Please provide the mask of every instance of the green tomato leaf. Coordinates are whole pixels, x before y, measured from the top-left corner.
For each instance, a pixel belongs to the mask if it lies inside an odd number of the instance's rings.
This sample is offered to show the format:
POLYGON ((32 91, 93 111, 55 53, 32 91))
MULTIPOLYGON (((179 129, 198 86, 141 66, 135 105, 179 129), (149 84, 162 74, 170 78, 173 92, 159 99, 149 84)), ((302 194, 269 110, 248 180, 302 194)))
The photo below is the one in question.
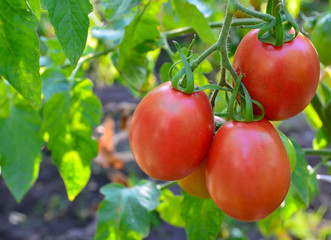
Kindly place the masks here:
POLYGON ((282 224, 282 213, 280 208, 277 208, 272 214, 265 218, 257 222, 258 227, 260 231, 264 236, 269 238, 273 235, 281 228, 282 224))
POLYGON ((42 4, 43 8, 47 10, 49 14, 49 19, 54 28, 55 32, 64 51, 66 55, 69 59, 72 64, 76 65, 84 50, 86 44, 87 36, 88 32, 89 22, 88 14, 92 12, 93 8, 89 1, 90 0, 42 0, 42 4))
POLYGON ((291 168, 291 172, 293 172, 295 168, 296 162, 296 154, 292 141, 283 133, 279 130, 277 128, 277 131, 280 137, 285 148, 290 161, 291 168))
POLYGON ((149 51, 153 50, 158 47, 158 40, 160 36, 159 32, 157 28, 159 24, 156 16, 148 12, 140 12, 135 18, 130 25, 125 28, 125 34, 122 42, 120 47, 119 56, 117 63, 117 67, 121 75, 126 82, 132 87, 137 90, 142 90, 148 77, 149 72, 147 68, 148 66, 148 60, 146 54, 149 51))
POLYGON ((39 71, 39 42, 36 30, 38 23, 37 17, 33 14, 25 1, 17 0, 1 0, 0 3, 0 74, 26 99, 35 107, 41 106, 41 81, 39 71))
POLYGON ((49 68, 44 71, 41 76, 42 78, 42 91, 44 98, 45 101, 47 101, 55 94, 60 92, 64 92, 69 90, 69 82, 66 77, 64 73, 59 69, 53 68, 49 68))
POLYGON ((8 96, 7 95, 7 88, 5 82, 0 79, 0 119, 2 118, 6 118, 10 113, 10 100, 8 96))
POLYGON ((160 69, 160 75, 161 81, 162 83, 170 80, 169 77, 169 71, 172 65, 172 63, 169 63, 167 62, 163 64, 160 69))
POLYGON ((59 66, 63 64, 64 64, 65 60, 67 59, 66 56, 62 50, 61 44, 57 38, 54 38, 50 39, 44 40, 48 48, 47 51, 47 57, 49 57, 52 63, 50 66, 59 66))
POLYGON ((90 165, 93 158, 97 155, 98 147, 97 142, 92 139, 92 126, 96 126, 99 122, 101 117, 101 104, 97 97, 93 94, 91 81, 86 79, 76 83, 71 92, 62 92, 54 94, 46 103, 43 110, 44 121, 43 124, 43 130, 48 138, 48 148, 51 152, 53 161, 58 167, 67 189, 68 196, 69 200, 73 200, 77 195, 86 185, 90 176, 90 165))
POLYGON ((41 9, 40 0, 27 0, 28 3, 32 10, 38 18, 39 20, 40 18, 40 11, 41 9))
POLYGON ((177 15, 181 22, 188 26, 192 26, 202 40, 207 43, 214 43, 216 40, 215 36, 214 36, 208 23, 203 14, 203 13, 200 12, 196 6, 190 3, 185 0, 174 0, 173 2, 175 6, 177 15))
POLYGON ((156 185, 150 182, 140 182, 139 184, 131 188, 127 188, 117 184, 109 184, 101 188, 101 192, 105 197, 101 203, 98 210, 98 224, 95 239, 123 239, 130 240, 141 239, 149 235, 150 227, 150 211, 154 210, 159 204, 160 191, 157 189, 156 185))
POLYGON ((307 206, 309 205, 309 187, 308 183, 309 179, 309 175, 308 166, 305 158, 304 153, 300 147, 294 141, 293 144, 296 154, 296 165, 294 170, 292 174, 292 178, 291 185, 292 183, 295 190, 296 190, 304 204, 307 206))
POLYGON ((110 21, 121 19, 126 16, 131 16, 136 13, 134 8, 143 0, 111 0, 113 1, 105 0, 101 0, 101 4, 104 9, 105 14, 105 18, 110 21))
POLYGON ((214 240, 218 234, 221 228, 221 224, 224 218, 224 215, 211 199, 200 199, 183 192, 184 198, 181 205, 181 216, 185 223, 185 229, 187 234, 188 240, 194 240, 207 239, 214 240))
POLYGON ((300 4, 301 0, 286 0, 286 4, 285 6, 286 8, 289 12, 291 16, 295 19, 298 17, 300 10, 300 4))
POLYGON ((163 189, 165 190, 162 190, 162 194, 160 199, 161 203, 160 204, 157 208, 156 210, 159 212, 161 219, 170 224, 177 227, 183 227, 186 225, 185 224, 181 216, 181 212, 179 211, 181 207, 181 203, 183 199, 183 196, 177 196, 173 194, 170 190, 167 189, 163 189))
POLYGON ((321 128, 316 131, 315 138, 313 140, 313 148, 316 150, 325 148, 330 144, 330 140, 328 135, 325 131, 324 126, 321 127, 321 128))
POLYGON ((311 126, 316 130, 322 127, 323 125, 323 124, 319 116, 311 104, 309 104, 304 110, 308 120, 311 126))
POLYGON ((36 180, 39 170, 39 165, 41 158, 41 148, 43 144, 40 128, 41 128, 41 120, 39 115, 29 104, 25 103, 25 99, 20 99, 17 105, 11 105, 11 111, 9 116, 0 120, 0 151, 2 159, 1 162, 1 172, 9 189, 14 196, 17 202, 20 202, 29 189, 30 189, 36 180))

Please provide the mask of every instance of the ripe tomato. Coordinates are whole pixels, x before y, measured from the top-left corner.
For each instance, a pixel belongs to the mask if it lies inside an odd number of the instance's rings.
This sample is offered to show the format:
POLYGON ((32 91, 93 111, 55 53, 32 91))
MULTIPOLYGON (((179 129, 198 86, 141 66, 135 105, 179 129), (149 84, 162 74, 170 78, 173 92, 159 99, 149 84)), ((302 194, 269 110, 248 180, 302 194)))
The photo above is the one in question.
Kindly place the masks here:
POLYGON ((148 175, 156 179, 168 181, 181 179, 193 172, 202 162, 206 155, 209 146, 213 136, 213 113, 207 96, 203 91, 190 94, 186 94, 176 90, 172 87, 170 82, 166 82, 153 90, 144 97, 137 107, 132 117, 130 127, 129 140, 132 152, 140 168, 148 175))
POLYGON ((331 63, 331 13, 328 13, 321 18, 319 19, 314 28, 311 35, 311 39, 316 48, 317 52, 318 52, 320 61, 325 65, 330 65, 331 63))
MULTIPOLYGON (((252 30, 241 41, 235 53, 234 58, 233 65, 237 73, 244 73, 242 81, 248 90, 252 98, 258 101, 264 106, 265 112, 265 118, 269 120, 282 120, 287 119, 301 112, 309 103, 312 99, 316 91, 318 85, 320 70, 318 55, 314 47, 308 39, 300 33, 295 39, 289 42, 285 43, 280 47, 276 47, 270 44, 260 42, 257 37, 258 30, 252 30)), ((254 110, 258 115, 258 110, 254 110)))
POLYGON ((178 185, 185 191, 190 194, 196 197, 203 198, 210 198, 210 197, 206 184, 206 161, 203 161, 201 165, 192 173, 184 178, 177 181, 178 185))
POLYGON ((267 120, 264 119, 258 122, 252 122, 248 123, 231 121, 222 126, 217 132, 212 141, 207 157, 207 187, 212 199, 220 209, 228 215, 236 219, 244 221, 256 221, 265 218, 275 210, 281 203, 285 197, 290 186, 291 174, 290 162, 283 144, 276 130, 267 120))

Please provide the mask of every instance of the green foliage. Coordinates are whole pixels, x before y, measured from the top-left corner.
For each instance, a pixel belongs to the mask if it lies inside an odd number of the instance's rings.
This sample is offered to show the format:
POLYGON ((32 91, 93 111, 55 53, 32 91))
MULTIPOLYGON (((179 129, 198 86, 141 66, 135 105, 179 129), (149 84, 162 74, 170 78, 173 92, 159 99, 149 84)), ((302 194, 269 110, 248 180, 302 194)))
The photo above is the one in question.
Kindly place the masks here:
POLYGON ((147 236, 150 230, 151 211, 157 207, 159 203, 160 192, 156 187, 156 185, 150 182, 141 182, 131 188, 127 188, 117 184, 110 184, 103 187, 100 191, 105 197, 98 210, 98 224, 95 239, 125 239, 130 240, 141 239, 147 236))
POLYGON ((166 189, 164 189, 160 198, 161 203, 160 204, 156 209, 159 213, 160 214, 160 218, 170 224, 177 227, 182 227, 186 226, 181 216, 181 212, 179 210, 181 206, 180 205, 183 200, 183 196, 181 195, 177 196, 173 194, 170 190, 166 189))
POLYGON ((216 39, 213 34, 210 27, 207 22, 203 15, 196 6, 184 0, 174 0, 173 3, 175 7, 178 17, 185 25, 189 25, 192 26, 202 40, 207 43, 211 43, 215 42, 216 39))
POLYGON ((184 198, 181 208, 181 214, 183 219, 185 223, 185 229, 189 240, 202 239, 208 239, 212 240, 216 238, 221 228, 221 224, 225 215, 219 209, 211 199, 200 199, 183 192, 184 198))
POLYGON ((0 150, 2 159, 1 160, 1 172, 8 187, 17 201, 21 201, 23 197, 29 189, 34 183, 38 175, 39 169, 39 164, 41 159, 41 155, 40 151, 43 144, 40 128, 41 120, 39 115, 25 100, 18 96, 16 96, 14 100, 10 104, 10 115, 4 118, 0 118, 0 150))
MULTIPOLYGON (((116 81, 128 87, 138 96, 155 86, 158 69, 162 83, 169 80, 168 73, 172 64, 158 58, 167 55, 170 62, 180 61, 179 53, 173 53, 174 48, 170 40, 176 38, 183 47, 188 45, 181 42, 191 39, 191 33, 197 33, 197 40, 192 52, 191 63, 208 46, 216 42, 212 21, 221 21, 224 15, 224 1, 212 0, 102 0, 98 1, 78 0, 0 0, 0 172, 6 184, 19 203, 38 177, 41 151, 46 145, 63 179, 69 199, 73 200, 86 185, 91 173, 91 161, 97 154, 97 143, 92 136, 92 128, 98 125, 102 116, 101 103, 93 92, 93 83, 87 76, 96 82, 112 83, 116 81)), ((185 228, 189 240, 200 239, 215 239, 227 227, 236 229, 212 201, 191 196, 185 192, 181 195, 175 195, 167 189, 159 190, 153 182, 141 182, 129 189, 115 183, 102 187, 101 192, 105 197, 98 210, 98 224, 95 239, 142 239, 149 235, 152 218, 157 216, 171 225, 185 228)), ((303 150, 294 142, 296 163, 289 192, 281 206, 267 218, 257 223, 260 231, 266 236, 324 239, 331 233, 330 224, 322 219, 325 209, 321 209, 315 213, 306 213, 307 208, 319 190, 316 171, 307 164, 303 150)), ((319 88, 313 101, 305 110, 308 121, 316 133, 313 142, 314 149, 324 149, 331 144, 331 74, 327 68, 324 73, 319 88)), ((204 85, 219 79, 219 55, 212 55, 195 69, 194 77, 196 85, 204 85)), ((224 92, 219 93, 216 100, 215 112, 226 112, 228 99, 224 92)), ((301 0, 287 0, 286 5, 293 16, 298 16, 301 0)), ((242 38, 235 30, 228 41, 242 38)), ((235 236, 235 231, 229 230, 229 238, 235 236)), ((331 168, 325 156, 322 161, 331 168)), ((178 64, 174 73, 184 65, 178 64)), ((211 90, 205 90, 208 95, 211 90)))
POLYGON ((295 190, 296 190, 304 204, 307 206, 309 205, 309 184, 308 186, 309 175, 308 166, 303 152, 299 146, 295 143, 293 143, 296 153, 296 165, 292 175, 291 185, 292 183, 295 190))
POLYGON ((47 10, 49 14, 49 19, 55 30, 57 36, 66 55, 69 59, 73 65, 76 65, 84 50, 86 44, 86 40, 89 26, 89 21, 88 14, 93 10, 92 6, 88 0, 73 0, 69 1, 65 0, 41 0, 43 8, 47 10))
POLYGON ((4 0, 0 2, 0 51, 1 55, 0 60, 0 74, 21 94, 36 107, 39 107, 41 102, 41 81, 39 71, 39 43, 36 31, 38 24, 38 19, 31 11, 29 7, 25 1, 17 0, 4 0))
POLYGON ((119 57, 117 63, 118 69, 125 81, 131 86, 138 90, 143 90, 146 80, 148 80, 149 70, 145 68, 148 64, 148 60, 146 56, 147 52, 156 48, 159 36, 159 32, 156 27, 159 25, 158 21, 155 15, 146 11, 146 9, 142 9, 136 16, 132 22, 125 28, 125 32, 121 46, 119 50, 119 57))
POLYGON ((60 92, 53 95, 46 103, 43 110, 44 121, 43 124, 43 130, 48 139, 48 148, 51 152, 53 161, 58 167, 67 189, 69 199, 73 200, 87 183, 90 176, 90 167, 91 161, 97 154, 98 145, 96 141, 91 138, 92 132, 92 126, 96 126, 100 120, 101 116, 101 104, 92 91, 92 83, 86 79, 76 83, 71 91, 60 92))

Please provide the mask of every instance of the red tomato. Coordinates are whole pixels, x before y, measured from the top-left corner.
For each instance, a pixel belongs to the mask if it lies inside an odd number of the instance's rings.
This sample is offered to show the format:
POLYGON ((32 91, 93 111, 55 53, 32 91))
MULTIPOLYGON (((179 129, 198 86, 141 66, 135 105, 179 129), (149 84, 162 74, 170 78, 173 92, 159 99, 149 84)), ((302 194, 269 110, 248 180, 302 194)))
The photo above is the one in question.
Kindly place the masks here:
POLYGON ((282 120, 287 119, 301 112, 309 103, 312 99, 316 91, 318 85, 320 70, 319 59, 316 51, 310 40, 300 33, 296 38, 280 47, 276 47, 270 44, 260 42, 257 37, 258 30, 252 30, 241 41, 235 53, 234 58, 233 65, 237 73, 244 73, 242 81, 248 90, 252 98, 260 102, 265 107, 265 118, 271 120, 282 120))
POLYGON ((258 122, 252 122, 248 123, 231 121, 222 126, 217 132, 211 143, 207 158, 207 186, 212 199, 223 212, 236 219, 244 221, 256 221, 265 218, 275 210, 281 203, 284 199, 290 186, 291 174, 291 169, 289 160, 283 144, 276 130, 267 120, 264 119, 258 122))
POLYGON ((166 82, 153 90, 145 96, 136 109, 131 119, 129 139, 132 152, 140 168, 148 175, 156 179, 168 181, 181 179, 193 172, 202 162, 206 155, 213 136, 213 113, 207 96, 203 91, 190 94, 186 94, 176 90, 172 87, 170 82, 166 82))
POLYGON ((210 197, 206 184, 206 161, 202 161, 204 162, 192 173, 184 178, 177 181, 178 185, 184 190, 188 193, 196 197, 203 198, 210 198, 210 197))

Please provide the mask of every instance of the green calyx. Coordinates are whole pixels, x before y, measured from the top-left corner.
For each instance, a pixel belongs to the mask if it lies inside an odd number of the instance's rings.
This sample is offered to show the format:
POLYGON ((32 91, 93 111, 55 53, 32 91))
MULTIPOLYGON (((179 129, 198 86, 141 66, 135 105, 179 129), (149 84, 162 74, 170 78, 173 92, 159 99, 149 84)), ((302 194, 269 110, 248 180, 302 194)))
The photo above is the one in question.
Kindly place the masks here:
POLYGON ((267 13, 276 17, 270 21, 263 24, 258 34, 258 38, 261 42, 268 43, 278 47, 283 45, 283 43, 288 42, 292 40, 297 36, 299 32, 299 28, 296 22, 293 18, 289 13, 283 4, 277 0, 268 0, 267 13))
POLYGON ((261 120, 264 116, 264 108, 261 103, 255 100, 251 99, 250 95, 243 83, 242 84, 241 80, 243 76, 242 74, 236 79, 234 88, 228 104, 228 110, 227 108, 229 118, 235 121, 249 122, 261 120), (256 116, 254 115, 253 110, 253 103, 258 106, 261 110, 262 112, 260 115, 256 116), (240 108, 238 112, 237 110, 238 96, 240 99, 240 108))
POLYGON ((191 56, 190 55, 191 50, 195 41, 194 37, 190 45, 186 57, 184 54, 178 42, 174 41, 173 42, 179 53, 182 60, 176 63, 170 68, 169 75, 169 79, 171 79, 172 85, 172 87, 187 94, 192 94, 194 91, 194 81, 193 72, 190 64, 188 60, 191 56), (184 64, 184 68, 183 68, 177 72, 177 73, 173 78, 172 75, 172 71, 175 66, 176 65, 181 62, 184 64))

